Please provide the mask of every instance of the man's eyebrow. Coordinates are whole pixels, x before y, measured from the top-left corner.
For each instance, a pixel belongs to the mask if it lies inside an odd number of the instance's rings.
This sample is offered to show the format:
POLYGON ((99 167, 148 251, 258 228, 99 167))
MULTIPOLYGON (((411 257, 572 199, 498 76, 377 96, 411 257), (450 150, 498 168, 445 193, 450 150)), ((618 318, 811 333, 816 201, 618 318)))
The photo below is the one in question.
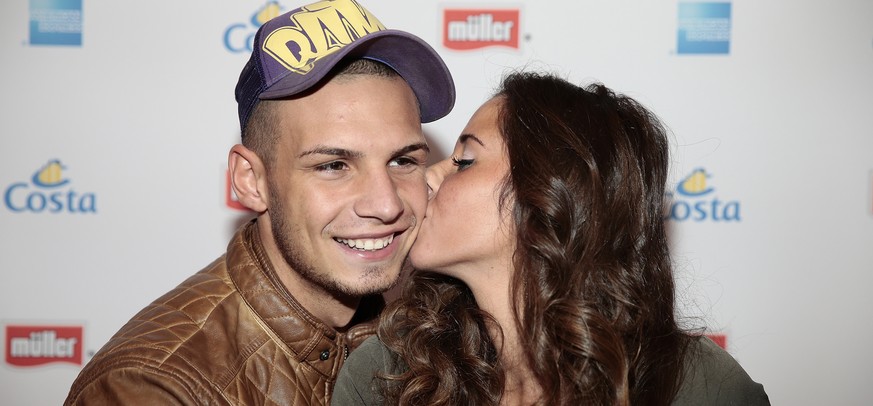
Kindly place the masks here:
POLYGON ((478 138, 475 135, 471 134, 463 134, 459 137, 458 142, 463 144, 464 143, 471 139, 473 140, 485 148, 485 144, 478 138))
POLYGON ((415 151, 422 150, 428 154, 431 151, 426 143, 415 143, 417 144, 412 144, 399 149, 393 152, 392 156, 398 156, 406 154, 415 151))
POLYGON ((298 158, 302 158, 308 155, 327 155, 340 157, 347 158, 359 158, 363 157, 363 153, 356 151, 346 150, 348 149, 330 147, 322 145, 318 145, 311 149, 303 152, 298 155, 298 158))
MULTIPOLYGON (((303 152, 298 155, 298 158, 302 158, 309 155, 326 155, 352 159, 358 159, 363 157, 364 153, 341 148, 330 147, 322 145, 318 145, 311 149, 303 152)), ((429 153, 429 146, 425 143, 416 143, 398 149, 393 152, 391 156, 400 156, 415 151, 422 150, 429 153)))

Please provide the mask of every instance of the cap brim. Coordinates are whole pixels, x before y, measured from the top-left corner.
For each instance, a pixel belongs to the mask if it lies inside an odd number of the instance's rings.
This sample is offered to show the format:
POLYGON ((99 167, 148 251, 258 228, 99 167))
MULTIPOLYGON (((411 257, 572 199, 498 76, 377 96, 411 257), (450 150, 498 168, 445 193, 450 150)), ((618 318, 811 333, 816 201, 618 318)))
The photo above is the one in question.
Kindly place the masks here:
POLYGON ((455 99, 455 89, 452 77, 446 65, 433 48, 419 38, 406 32, 395 30, 383 30, 365 36, 333 53, 314 62, 314 67, 304 75, 290 72, 260 94, 259 99, 277 99, 296 95, 318 84, 340 61, 349 57, 371 59, 384 63, 399 73, 402 78, 409 84, 419 101, 421 110, 421 123, 434 121, 447 115, 453 107, 455 99))

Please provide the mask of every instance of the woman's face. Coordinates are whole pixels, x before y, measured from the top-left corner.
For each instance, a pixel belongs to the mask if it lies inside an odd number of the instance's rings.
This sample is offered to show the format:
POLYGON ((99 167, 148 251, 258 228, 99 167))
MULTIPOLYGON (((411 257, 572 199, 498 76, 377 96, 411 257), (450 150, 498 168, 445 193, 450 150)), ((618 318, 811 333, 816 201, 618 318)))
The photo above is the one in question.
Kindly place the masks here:
POLYGON ((507 201, 502 212, 498 209, 501 183, 508 175, 508 161, 503 140, 498 127, 498 113, 503 99, 494 98, 482 105, 472 117, 458 139, 451 157, 428 168, 428 183, 434 192, 430 199, 417 239, 410 253, 410 260, 416 268, 437 271, 457 278, 472 286, 477 281, 488 283, 488 276, 506 275, 514 248, 514 228, 510 220, 511 200, 507 201))

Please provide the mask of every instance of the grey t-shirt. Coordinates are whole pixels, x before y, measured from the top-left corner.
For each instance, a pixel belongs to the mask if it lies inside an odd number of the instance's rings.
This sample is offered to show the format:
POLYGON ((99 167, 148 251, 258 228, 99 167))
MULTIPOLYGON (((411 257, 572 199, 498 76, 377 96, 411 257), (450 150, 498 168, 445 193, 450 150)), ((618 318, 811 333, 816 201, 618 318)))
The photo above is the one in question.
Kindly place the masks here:
MULTIPOLYGON (((672 405, 770 405, 769 399, 761 384, 754 382, 746 372, 732 356, 707 338, 702 337, 694 340, 690 346, 684 373, 684 380, 672 405)), ((378 381, 374 378, 377 373, 398 373, 399 368, 393 360, 393 354, 374 336, 368 339, 349 356, 340 373, 333 394, 331 404, 335 406, 366 405, 382 405, 378 393, 378 381)))

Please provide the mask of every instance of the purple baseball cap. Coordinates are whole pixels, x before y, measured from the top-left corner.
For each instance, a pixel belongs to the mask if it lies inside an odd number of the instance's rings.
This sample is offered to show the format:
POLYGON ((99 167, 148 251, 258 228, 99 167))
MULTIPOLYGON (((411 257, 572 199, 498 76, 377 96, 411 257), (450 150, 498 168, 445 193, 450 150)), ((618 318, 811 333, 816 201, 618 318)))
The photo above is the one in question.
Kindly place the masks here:
POLYGON ((450 72, 437 52, 421 39, 407 32, 388 29, 373 15, 354 0, 327 0, 306 5, 271 19, 261 26, 255 35, 252 55, 242 71, 235 91, 241 130, 245 128, 248 119, 259 100, 276 99, 297 95, 316 85, 342 60, 347 58, 375 60, 384 63, 396 71, 408 83, 418 100, 421 111, 421 123, 431 122, 443 117, 451 111, 455 100, 455 88, 450 72))

